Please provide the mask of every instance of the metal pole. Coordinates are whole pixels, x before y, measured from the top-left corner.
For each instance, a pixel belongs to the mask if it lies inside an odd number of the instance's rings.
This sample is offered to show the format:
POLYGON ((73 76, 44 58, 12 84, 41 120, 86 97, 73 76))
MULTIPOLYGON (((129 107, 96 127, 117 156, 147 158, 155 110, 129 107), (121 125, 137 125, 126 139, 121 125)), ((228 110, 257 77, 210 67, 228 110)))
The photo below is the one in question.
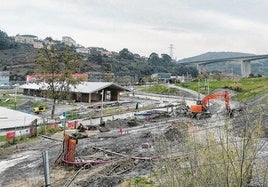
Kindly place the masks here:
POLYGON ((15 86, 15 96, 14 107, 16 111, 17 96, 17 83, 15 86))
POLYGON ((42 154, 43 158, 44 169, 45 185, 46 187, 50 187, 50 179, 49 168, 49 164, 48 151, 44 151, 42 154))
POLYGON ((100 124, 104 123, 103 122, 103 104, 104 94, 104 90, 102 90, 101 104, 101 111, 100 124))
POLYGON ((210 94, 209 81, 209 79, 207 79, 208 89, 208 96, 210 94))

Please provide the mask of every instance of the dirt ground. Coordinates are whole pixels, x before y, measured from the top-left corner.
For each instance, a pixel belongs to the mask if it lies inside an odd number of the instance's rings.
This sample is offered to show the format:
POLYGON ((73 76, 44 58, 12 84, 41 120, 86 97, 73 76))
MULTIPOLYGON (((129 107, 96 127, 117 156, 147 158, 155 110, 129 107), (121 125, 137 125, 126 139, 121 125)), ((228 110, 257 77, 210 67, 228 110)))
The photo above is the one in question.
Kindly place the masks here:
MULTIPOLYGON (((107 164, 89 164, 84 168, 76 165, 72 166, 68 166, 61 164, 54 164, 63 151, 63 132, 52 135, 50 139, 42 137, 6 148, 0 148, 0 153, 8 153, 0 155, 0 186, 14 187, 15 186, 45 186, 42 156, 42 152, 47 150, 49 155, 50 175, 51 186, 119 186, 128 179, 143 176, 148 176, 157 171, 157 165, 155 161, 162 156, 162 147, 159 142, 168 141, 178 149, 189 131, 192 131, 194 128, 208 122, 181 117, 166 117, 164 118, 158 118, 150 121, 146 120, 141 120, 133 121, 129 119, 117 119, 107 122, 105 126, 109 131, 105 132, 101 132, 98 130, 87 131, 88 138, 79 139, 76 148, 76 160, 81 162, 88 161, 107 161, 107 164), (193 125, 190 130, 189 124, 193 125)), ((77 130, 66 131, 66 135, 76 132, 77 130)), ((214 109, 218 110, 219 106, 214 109)))

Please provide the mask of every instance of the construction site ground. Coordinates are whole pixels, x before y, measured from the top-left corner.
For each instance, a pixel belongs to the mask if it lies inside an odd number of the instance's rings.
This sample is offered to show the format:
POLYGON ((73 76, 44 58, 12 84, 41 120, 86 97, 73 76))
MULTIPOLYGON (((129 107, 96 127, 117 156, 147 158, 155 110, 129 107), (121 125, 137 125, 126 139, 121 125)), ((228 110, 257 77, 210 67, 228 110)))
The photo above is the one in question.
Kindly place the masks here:
MULTIPOLYGON (((51 186, 124 186, 125 182, 132 178, 145 176, 150 178, 159 169, 158 160, 170 156, 174 158, 178 158, 182 155, 180 142, 184 141, 185 134, 190 133, 196 130, 209 126, 224 125, 225 118, 222 111, 222 105, 215 103, 212 108, 214 111, 212 118, 198 120, 180 116, 163 116, 153 119, 136 119, 134 124, 129 122, 135 118, 131 115, 136 111, 131 111, 128 115, 106 121, 105 127, 108 132, 100 132, 99 129, 83 132, 88 138, 79 139, 76 148, 76 163, 88 163, 83 165, 76 164, 72 165, 68 165, 61 163, 56 163, 63 150, 63 142, 64 134, 70 134, 77 133, 77 129, 70 129, 56 133, 49 137, 42 136, 7 148, 0 148, 1 152, 0 159, 0 186, 14 187, 15 186, 45 186, 44 171, 42 155, 42 151, 48 151, 50 170, 50 180, 51 186), (167 144, 161 144, 166 141, 173 151, 168 154, 163 154, 163 149, 167 144)), ((127 102, 121 107, 126 107, 135 106, 135 101, 140 100, 145 105, 154 103, 158 106, 166 102, 174 103, 173 96, 169 98, 161 96, 156 99, 157 96, 141 95, 138 94, 130 97, 126 96, 124 98, 127 102)), ((188 94, 185 90, 181 96, 174 97, 178 101, 185 101, 185 97, 196 99, 195 93, 188 94)), ((84 119, 81 123, 88 125, 92 121, 84 119)), ((267 144, 262 152, 268 155, 267 144)), ((163 112, 169 109, 162 108, 163 112)), ((255 106, 256 102, 251 101, 255 106)))

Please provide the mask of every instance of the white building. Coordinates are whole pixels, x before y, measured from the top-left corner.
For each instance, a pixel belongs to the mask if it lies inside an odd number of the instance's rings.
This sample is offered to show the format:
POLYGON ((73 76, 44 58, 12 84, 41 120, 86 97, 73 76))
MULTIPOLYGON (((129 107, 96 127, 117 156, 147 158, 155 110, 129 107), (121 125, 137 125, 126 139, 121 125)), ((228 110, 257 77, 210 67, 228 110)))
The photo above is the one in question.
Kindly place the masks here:
POLYGON ((43 47, 43 42, 38 40, 36 40, 35 42, 34 40, 33 47, 39 49, 43 47))
POLYGON ((63 43, 69 46, 76 46, 76 41, 70 37, 68 36, 63 36, 62 39, 62 43, 63 43))
POLYGON ((14 37, 15 41, 15 42, 29 44, 33 45, 34 48, 38 48, 39 49, 43 47, 43 45, 42 41, 38 40, 38 37, 33 35, 20 35, 18 34, 14 37))
POLYGON ((29 127, 31 127, 34 120, 37 120, 38 124, 40 123, 41 119, 41 118, 35 115, 30 114, 22 112, 15 110, 7 109, 9 108, 0 107, 1 118, 0 121, 0 136, 6 135, 7 132, 15 132, 17 137, 18 136, 23 135, 30 134, 30 130, 29 127))
POLYGON ((33 35, 21 35, 17 34, 15 37, 15 42, 21 43, 32 44, 33 44, 35 40, 38 40, 38 37, 33 35))
POLYGON ((76 52, 79 53, 90 54, 91 53, 89 48, 81 47, 77 48, 76 47, 76 52))
POLYGON ((10 72, 8 71, 0 71, 0 85, 9 85, 10 72))

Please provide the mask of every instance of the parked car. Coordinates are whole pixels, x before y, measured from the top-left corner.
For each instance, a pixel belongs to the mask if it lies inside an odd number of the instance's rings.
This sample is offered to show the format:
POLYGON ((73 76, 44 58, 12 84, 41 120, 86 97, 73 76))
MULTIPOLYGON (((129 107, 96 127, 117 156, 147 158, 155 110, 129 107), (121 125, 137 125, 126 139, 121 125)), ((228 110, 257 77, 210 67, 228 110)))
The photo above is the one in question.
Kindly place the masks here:
POLYGON ((33 108, 33 112, 37 114, 39 114, 41 112, 45 112, 46 110, 46 108, 42 106, 37 107, 33 108))

